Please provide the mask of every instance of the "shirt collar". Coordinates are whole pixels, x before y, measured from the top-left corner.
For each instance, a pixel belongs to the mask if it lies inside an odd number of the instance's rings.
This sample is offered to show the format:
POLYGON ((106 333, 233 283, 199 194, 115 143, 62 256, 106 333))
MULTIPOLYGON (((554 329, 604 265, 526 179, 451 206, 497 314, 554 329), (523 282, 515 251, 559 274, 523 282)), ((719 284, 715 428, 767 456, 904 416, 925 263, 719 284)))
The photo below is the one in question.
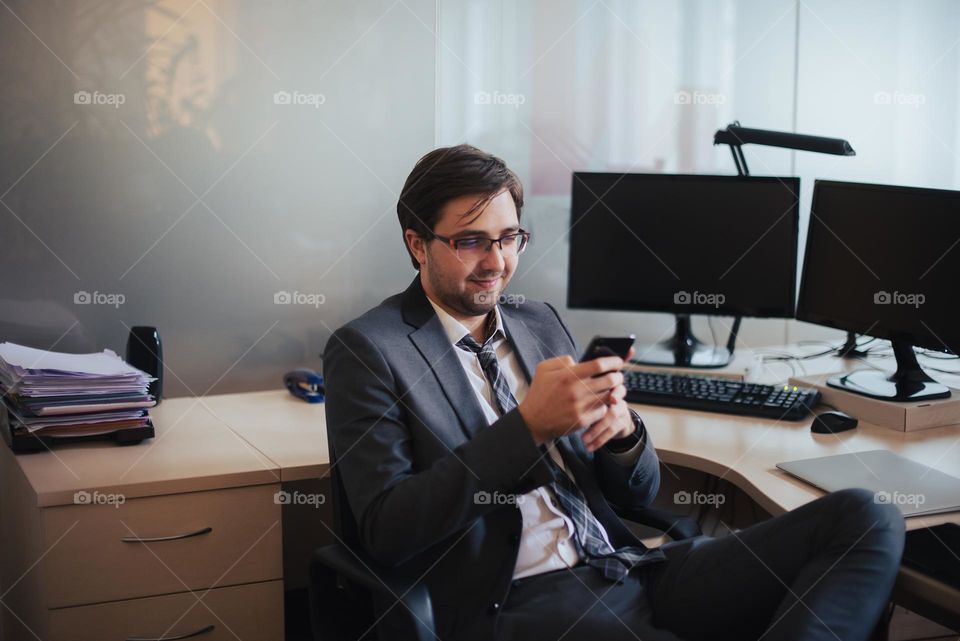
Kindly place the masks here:
MULTIPOLYGON (((470 334, 466 327, 437 304, 427 295, 427 299, 433 307, 450 342, 454 346, 466 335, 470 334)), ((495 337, 499 335, 501 338, 506 336, 498 304, 492 310, 494 315, 495 323, 495 327, 493 332, 490 336, 495 337)))

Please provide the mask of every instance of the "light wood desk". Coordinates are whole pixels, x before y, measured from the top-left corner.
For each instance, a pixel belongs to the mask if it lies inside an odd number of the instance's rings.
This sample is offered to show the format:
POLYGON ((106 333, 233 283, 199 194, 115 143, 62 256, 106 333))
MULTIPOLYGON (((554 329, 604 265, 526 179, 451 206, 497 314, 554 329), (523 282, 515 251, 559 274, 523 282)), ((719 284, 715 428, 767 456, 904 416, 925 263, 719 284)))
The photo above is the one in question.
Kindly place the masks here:
MULTIPOLYGON (((912 432, 902 432, 861 422, 857 429, 837 435, 821 435, 810 432, 811 418, 796 422, 773 420, 632 404, 643 418, 663 464, 683 466, 731 481, 772 515, 784 513, 822 496, 823 492, 776 469, 777 462, 884 448, 960 478, 960 425, 912 432)), ((277 411, 294 420, 282 391, 245 395, 245 402, 232 405, 237 420, 231 423, 236 431, 256 446, 281 468, 284 481, 316 477, 318 461, 324 470, 328 462, 325 421, 321 415, 316 424, 290 420, 275 422, 253 418, 258 413, 251 404, 248 412, 243 411, 248 402, 266 406, 279 402, 277 411)), ((750 381, 780 384, 793 375, 828 374, 864 366, 860 363, 828 356, 803 361, 802 370, 783 363, 761 365, 756 356, 769 353, 807 353, 823 351, 821 346, 784 346, 740 351, 734 363, 720 371, 727 374, 745 374, 750 381)), ((957 621, 960 616, 960 593, 933 582, 904 567, 898 580, 898 597, 919 611, 938 616, 940 621, 957 621)), ((906 519, 909 530, 947 522, 960 522, 960 511, 948 514, 906 519)), ((960 377, 936 374, 943 383, 960 387, 960 377)), ((870 359, 876 365, 890 367, 893 359, 870 359)), ((945 368, 943 360, 933 363, 945 368)))
POLYGON ((294 397, 285 390, 268 391, 210 397, 206 401, 231 428, 247 442, 264 454, 278 467, 282 482, 315 479, 325 475, 329 467, 329 456, 324 405, 307 403, 294 397))
MULTIPOLYGON (((323 404, 311 405, 278 391, 165 400, 153 413, 157 438, 129 447, 101 444, 69 445, 50 452, 16 456, 0 445, 0 533, 5 543, 0 553, 5 639, 84 640, 185 633, 213 624, 216 628, 199 638, 215 640, 235 638, 281 639, 283 626, 284 542, 283 524, 290 506, 282 507, 275 497, 282 487, 323 477, 329 465, 323 404), (122 539, 196 533, 209 527, 213 530, 182 539, 144 544, 122 539), (121 505, 96 503, 95 496, 121 495, 121 505), (90 493, 90 501, 77 500, 78 492, 90 493)), ((809 421, 785 422, 637 405, 663 463, 697 469, 732 481, 773 515, 788 511, 820 496, 821 492, 777 471, 774 464, 785 460, 885 448, 960 477, 960 429, 949 427, 906 433, 865 424, 840 435, 811 435, 809 421)), ((806 361, 807 374, 837 369, 841 360, 806 361)), ((911 528, 960 518, 955 514, 908 519, 911 528)), ((763 373, 769 382, 779 382, 792 375, 788 367, 763 373)), ((930 591, 929 584, 910 585, 910 573, 901 571, 901 587, 930 591)), ((749 353, 741 353, 730 371, 750 365, 749 353)), ((943 593, 941 597, 960 610, 956 593, 943 593)), ((325 526, 311 534, 326 539, 325 526)))
MULTIPOLYGON (((860 422, 856 429, 838 434, 815 434, 810 431, 812 416, 800 421, 784 421, 642 405, 632 405, 643 418, 662 462, 691 468, 726 479, 743 490, 773 516, 794 509, 822 495, 821 491, 778 470, 775 464, 791 460, 880 449, 886 449, 960 478, 960 416, 957 425, 910 432, 904 432, 860 422)), ((810 354, 824 351, 820 344, 801 347, 788 345, 750 350, 739 350, 733 364, 719 370, 695 370, 708 377, 712 372, 744 375, 753 383, 782 384, 795 375, 819 375, 825 380, 839 371, 850 371, 864 366, 861 362, 828 356, 805 360, 791 367, 788 363, 761 363, 758 357, 765 354, 810 354)), ((960 511, 952 514, 906 519, 910 529, 945 522, 960 522, 960 511)), ((960 377, 934 373, 944 384, 955 386, 960 395, 960 377)), ((875 365, 888 368, 893 367, 893 359, 869 359, 875 365)), ((960 361, 946 364, 960 371, 960 361)), ((946 370, 944 361, 933 361, 946 370)))
MULTIPOLYGON (((729 481, 744 491, 762 507, 773 515, 784 513, 823 495, 821 491, 776 469, 776 463, 799 459, 880 449, 887 449, 960 478, 960 428, 948 427, 905 433, 861 423, 856 430, 834 435, 813 434, 810 430, 811 418, 795 422, 722 415, 638 405, 633 405, 643 418, 661 460, 666 465, 677 465, 703 471, 729 481)), ((960 522, 960 511, 947 514, 907 518, 908 529, 948 522, 960 522)))
MULTIPOLYGON (((811 417, 801 421, 781 421, 633 404, 643 419, 663 464, 690 468, 728 480, 746 493, 770 514, 778 515, 796 508, 825 493, 777 469, 776 464, 785 461, 881 449, 886 449, 960 478, 960 425, 905 432, 861 422, 856 429, 838 434, 815 434, 810 431, 811 417)), ((731 365, 718 371, 725 374, 744 374, 752 382, 779 384, 796 375, 822 375, 824 380, 834 373, 864 367, 863 363, 829 356, 802 361, 802 370, 795 370, 785 363, 761 364, 756 357, 760 354, 785 353, 798 354, 824 351, 820 346, 799 347, 794 345, 741 351, 731 365)), ((893 597, 899 604, 955 629, 960 629, 960 591, 950 588, 908 568, 901 567, 893 597)), ((908 530, 947 522, 960 523, 960 511, 945 514, 905 519, 908 530)), ((921 365, 960 370, 960 362, 921 359, 921 365)), ((931 372, 941 382, 960 391, 960 377, 931 372)), ((887 368, 893 367, 893 359, 869 359, 872 364, 887 368)), ((702 375, 710 375, 710 370, 701 370, 702 375)))
POLYGON ((283 640, 283 585, 281 505, 275 498, 281 487, 282 469, 230 427, 245 418, 231 413, 241 406, 252 425, 268 427, 269 417, 306 426, 319 416, 320 428, 312 433, 323 439, 322 406, 307 407, 284 392, 268 393, 271 402, 250 401, 248 395, 166 400, 152 411, 157 437, 133 446, 93 443, 65 445, 52 451, 14 456, 6 446, 0 446, 0 575, 2 585, 3 629, 5 640, 73 641, 160 637, 197 633, 201 639, 213 641, 243 638, 283 640))

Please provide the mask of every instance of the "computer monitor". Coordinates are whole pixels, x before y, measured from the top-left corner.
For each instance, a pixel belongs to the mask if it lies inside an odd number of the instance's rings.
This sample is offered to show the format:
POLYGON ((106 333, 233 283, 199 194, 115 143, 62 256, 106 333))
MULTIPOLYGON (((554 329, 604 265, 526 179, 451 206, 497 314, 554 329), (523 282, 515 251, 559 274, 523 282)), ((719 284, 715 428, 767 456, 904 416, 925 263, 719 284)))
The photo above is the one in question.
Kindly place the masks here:
POLYGON ((578 172, 573 174, 568 285, 568 306, 574 308, 673 313, 676 317, 676 336, 655 346, 637 346, 637 363, 691 367, 722 367, 731 361, 735 338, 733 331, 727 346, 702 344, 691 332, 690 314, 768 317, 793 317, 797 258, 799 178, 578 172))
POLYGON ((948 397, 951 391, 925 374, 918 365, 913 346, 951 353, 960 352, 960 310, 956 281, 960 271, 960 192, 952 191, 819 180, 815 182, 796 318, 804 321, 891 340, 896 361, 896 374, 871 369, 860 370, 828 380, 830 386, 880 399, 906 401, 948 397))

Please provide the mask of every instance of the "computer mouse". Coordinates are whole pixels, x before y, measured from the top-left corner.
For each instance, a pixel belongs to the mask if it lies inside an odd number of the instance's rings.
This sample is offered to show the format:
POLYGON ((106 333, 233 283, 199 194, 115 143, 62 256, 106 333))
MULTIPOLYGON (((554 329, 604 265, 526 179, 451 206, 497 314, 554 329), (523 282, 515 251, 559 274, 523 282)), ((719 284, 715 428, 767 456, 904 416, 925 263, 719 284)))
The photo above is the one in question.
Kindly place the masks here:
POLYGON ((816 415, 811 425, 811 431, 815 433, 826 434, 834 434, 856 428, 858 424, 858 419, 840 411, 828 411, 816 415))
POLYGON ((324 385, 323 378, 316 372, 308 368, 299 368, 289 372, 284 375, 284 383, 290 393, 310 403, 319 403, 324 401, 324 385))

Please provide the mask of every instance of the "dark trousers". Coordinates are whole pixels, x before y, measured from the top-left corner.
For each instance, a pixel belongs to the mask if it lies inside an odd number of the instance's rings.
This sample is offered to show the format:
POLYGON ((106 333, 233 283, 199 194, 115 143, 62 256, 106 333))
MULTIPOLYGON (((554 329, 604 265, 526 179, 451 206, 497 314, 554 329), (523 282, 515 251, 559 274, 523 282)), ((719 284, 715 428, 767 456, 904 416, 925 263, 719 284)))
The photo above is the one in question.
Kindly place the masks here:
POLYGON ((623 585, 611 584, 587 566, 517 580, 500 615, 497 639, 594 640, 758 640, 862 641, 868 638, 887 602, 899 565, 904 539, 904 520, 895 506, 875 502, 873 494, 865 490, 845 490, 824 496, 791 512, 720 538, 702 537, 663 545, 668 560, 636 570, 623 585))

